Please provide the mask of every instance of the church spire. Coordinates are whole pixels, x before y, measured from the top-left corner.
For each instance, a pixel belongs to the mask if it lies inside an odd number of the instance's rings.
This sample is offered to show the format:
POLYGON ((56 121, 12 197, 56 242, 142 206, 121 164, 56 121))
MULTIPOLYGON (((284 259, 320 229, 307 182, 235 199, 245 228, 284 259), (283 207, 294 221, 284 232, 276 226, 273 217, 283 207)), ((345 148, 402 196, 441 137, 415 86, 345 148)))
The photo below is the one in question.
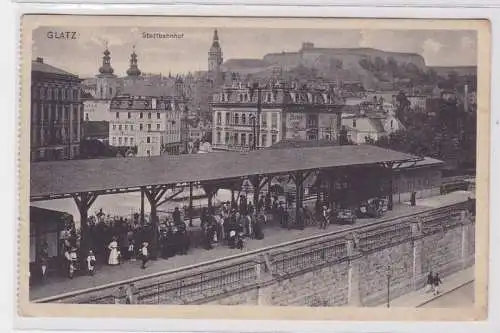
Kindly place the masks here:
POLYGON ((130 76, 136 77, 141 75, 141 71, 139 69, 137 64, 138 62, 137 58, 137 54, 135 52, 135 44, 133 47, 133 51, 130 58, 130 66, 128 70, 127 71, 127 75, 130 76))
POLYGON ((110 52, 108 49, 108 42, 106 41, 105 51, 103 53, 104 55, 102 59, 102 65, 99 69, 99 73, 103 75, 112 75, 114 71, 112 67, 111 66, 111 59, 110 52))
POLYGON ((213 40, 212 44, 208 53, 208 71, 212 73, 215 73, 219 71, 221 66, 223 62, 223 56, 222 51, 219 40, 218 31, 219 30, 215 29, 213 35, 213 40))

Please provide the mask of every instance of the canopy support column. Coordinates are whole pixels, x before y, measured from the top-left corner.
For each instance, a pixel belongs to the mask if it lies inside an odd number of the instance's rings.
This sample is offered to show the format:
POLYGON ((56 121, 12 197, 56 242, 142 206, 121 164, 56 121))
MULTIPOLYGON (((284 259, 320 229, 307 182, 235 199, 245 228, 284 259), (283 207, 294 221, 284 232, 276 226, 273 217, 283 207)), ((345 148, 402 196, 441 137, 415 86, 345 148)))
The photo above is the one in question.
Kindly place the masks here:
POLYGON ((385 165, 386 169, 388 172, 389 179, 388 180, 388 190, 387 188, 388 196, 388 210, 391 211, 393 210, 393 171, 394 163, 392 162, 387 162, 385 165))
POLYGON ((144 188, 143 190, 150 204, 151 210, 151 223, 152 233, 151 238, 152 236, 151 243, 151 259, 156 259, 158 254, 158 228, 157 207, 159 202, 162 197, 166 192, 168 188, 157 186, 153 186, 149 189, 144 188))
POLYGON ((144 214, 144 202, 145 196, 144 191, 141 187, 141 200, 140 217, 140 224, 143 225, 145 221, 144 220, 145 215, 144 214))
POLYGON ((191 182, 189 182, 189 205, 188 209, 189 215, 189 226, 192 227, 193 227, 193 183, 191 182))
POLYGON ((85 260, 92 244, 89 236, 88 217, 88 211, 99 195, 89 192, 85 192, 73 195, 74 200, 76 204, 80 214, 80 260, 86 261, 85 260))
POLYGON ((296 200, 295 218, 297 226, 301 229, 304 229, 304 222, 301 215, 301 210, 303 203, 303 190, 304 174, 301 172, 296 172, 294 177, 296 188, 296 195, 295 202, 296 200))

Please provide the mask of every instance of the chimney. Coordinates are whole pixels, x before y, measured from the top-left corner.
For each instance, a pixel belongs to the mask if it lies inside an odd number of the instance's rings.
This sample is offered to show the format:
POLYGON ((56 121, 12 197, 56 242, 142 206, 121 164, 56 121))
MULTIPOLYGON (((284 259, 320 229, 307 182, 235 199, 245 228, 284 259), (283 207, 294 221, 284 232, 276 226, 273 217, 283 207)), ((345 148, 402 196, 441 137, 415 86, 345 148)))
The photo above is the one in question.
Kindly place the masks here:
POLYGON ((37 63, 43 63, 43 58, 41 57, 37 57, 36 60, 37 63))

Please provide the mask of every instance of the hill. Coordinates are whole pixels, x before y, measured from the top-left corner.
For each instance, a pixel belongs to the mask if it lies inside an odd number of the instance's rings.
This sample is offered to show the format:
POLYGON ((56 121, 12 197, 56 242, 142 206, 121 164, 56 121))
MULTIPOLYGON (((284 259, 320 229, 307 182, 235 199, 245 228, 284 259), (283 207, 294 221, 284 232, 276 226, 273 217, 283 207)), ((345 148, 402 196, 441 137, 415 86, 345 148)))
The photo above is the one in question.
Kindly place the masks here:
MULTIPOLYGON (((262 59, 230 59, 223 63, 222 71, 238 73, 243 77, 264 78, 279 75, 310 78, 321 77, 328 80, 351 81, 360 81, 366 89, 392 89, 393 85, 403 86, 408 83, 421 84, 436 82, 438 75, 446 75, 448 68, 438 68, 433 71, 426 66, 424 58, 420 54, 410 53, 392 52, 369 48, 317 48, 311 43, 303 43, 302 48, 296 52, 267 53, 262 59)), ((467 68, 467 71, 459 71, 466 73, 475 72, 474 68, 467 68)))

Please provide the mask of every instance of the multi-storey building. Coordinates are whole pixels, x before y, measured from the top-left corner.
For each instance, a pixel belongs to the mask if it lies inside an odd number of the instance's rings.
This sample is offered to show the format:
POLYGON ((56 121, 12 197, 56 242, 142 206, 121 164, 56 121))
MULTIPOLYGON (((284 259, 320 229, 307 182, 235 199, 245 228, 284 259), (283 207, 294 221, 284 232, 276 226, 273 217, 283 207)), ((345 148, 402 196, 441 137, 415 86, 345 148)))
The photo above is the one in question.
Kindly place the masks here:
POLYGON ((137 156, 151 156, 160 155, 164 153, 173 154, 178 154, 181 150, 181 120, 182 116, 185 111, 185 101, 176 97, 166 96, 137 96, 126 94, 128 95, 120 95, 112 99, 110 110, 111 114, 109 131, 110 145, 117 147, 133 147, 137 149, 137 156))
POLYGON ((81 126, 83 115, 83 105, 81 99, 81 81, 78 76, 45 63, 42 58, 38 58, 32 63, 31 76, 31 161, 72 159, 79 156, 80 139, 82 135, 81 126))
POLYGON ((267 85, 263 88, 244 86, 235 82, 230 88, 226 86, 213 96, 212 110, 213 118, 213 124, 212 141, 214 149, 229 150, 247 150, 253 147, 254 139, 257 135, 256 149, 268 147, 284 139, 323 140, 336 140, 340 132, 341 118, 343 107, 338 98, 332 91, 293 86, 289 88, 284 84, 267 85))

